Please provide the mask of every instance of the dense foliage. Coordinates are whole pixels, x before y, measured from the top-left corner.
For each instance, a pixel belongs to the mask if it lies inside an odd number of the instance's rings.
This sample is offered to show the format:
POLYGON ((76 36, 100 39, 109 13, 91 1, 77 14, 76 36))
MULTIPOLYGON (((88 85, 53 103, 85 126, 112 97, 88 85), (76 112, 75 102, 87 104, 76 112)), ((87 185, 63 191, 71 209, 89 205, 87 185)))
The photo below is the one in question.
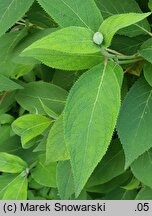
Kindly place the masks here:
POLYGON ((51 200, 58 199, 152 199, 152 35, 151 31, 152 21, 152 0, 94 0, 0 0, 0 173, 0 199, 6 200, 45 199, 51 200))

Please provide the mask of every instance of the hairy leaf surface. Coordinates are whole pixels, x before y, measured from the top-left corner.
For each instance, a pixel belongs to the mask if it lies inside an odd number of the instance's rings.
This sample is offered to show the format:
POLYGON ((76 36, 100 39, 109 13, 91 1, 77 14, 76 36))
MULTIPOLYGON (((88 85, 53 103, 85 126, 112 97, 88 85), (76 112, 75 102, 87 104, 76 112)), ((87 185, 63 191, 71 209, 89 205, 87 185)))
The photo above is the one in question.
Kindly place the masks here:
POLYGON ((106 47, 110 46, 112 39, 116 32, 121 29, 125 27, 129 26, 138 22, 142 20, 151 14, 152 13, 147 13, 143 14, 137 13, 128 13, 126 14, 120 14, 111 16, 104 20, 99 29, 99 31, 103 34, 104 38, 104 44, 106 47))
POLYGON ((52 33, 45 37, 40 40, 37 41, 23 51, 22 55, 24 56, 28 56, 33 57, 41 61, 45 64, 51 67, 66 70, 77 70, 86 69, 91 67, 99 63, 103 58, 101 55, 100 51, 100 47, 96 45, 93 41, 93 32, 90 30, 86 28, 82 27, 68 27, 63 29, 62 29, 52 33))
POLYGON ((68 97, 64 115, 65 133, 65 139, 70 155, 71 161, 75 184, 75 190, 76 196, 78 196, 94 169, 105 154, 110 143, 117 117, 120 105, 120 84, 117 77, 122 78, 122 70, 115 64, 109 61, 108 65, 101 64, 93 68, 82 76, 76 83, 72 89, 68 97), (117 69, 117 76, 116 74, 114 68, 117 69))
POLYGON ((119 136, 124 149, 126 161, 126 165, 125 166, 127 167, 136 159, 142 154, 146 151, 150 149, 152 146, 151 139, 152 141, 152 136, 151 129, 150 125, 152 124, 152 118, 151 114, 152 102, 152 89, 144 79, 145 78, 141 78, 135 83, 129 92, 123 103, 120 113, 118 121, 118 125, 117 127, 119 136), (146 126, 149 125, 148 127, 146 126))
POLYGON ((94 1, 95 0, 86 0, 88 1, 76 0, 38 0, 39 3, 54 20, 62 27, 75 26, 79 26, 86 27, 93 30, 93 31, 97 31, 103 19, 99 10, 94 1))

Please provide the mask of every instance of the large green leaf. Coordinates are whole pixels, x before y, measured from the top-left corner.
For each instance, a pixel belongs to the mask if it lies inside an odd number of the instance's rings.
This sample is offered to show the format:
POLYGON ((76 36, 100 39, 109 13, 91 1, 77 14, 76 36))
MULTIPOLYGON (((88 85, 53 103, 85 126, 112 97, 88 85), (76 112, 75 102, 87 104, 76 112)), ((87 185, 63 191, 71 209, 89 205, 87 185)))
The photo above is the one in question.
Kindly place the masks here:
POLYGON ((22 89, 24 88, 15 82, 4 76, 0 74, 0 92, 3 91, 12 91, 18 89, 22 89))
POLYGON ((76 26, 80 26, 89 28, 95 31, 98 29, 103 19, 100 12, 95 3, 94 0, 86 0, 88 1, 76 0, 73 1, 69 0, 38 0, 39 3, 46 11, 61 27, 76 26))
POLYGON ((68 200, 74 192, 74 186, 73 177, 71 169, 70 161, 60 161, 57 166, 57 185, 59 194, 62 200, 68 200))
POLYGON ((67 91, 55 85, 48 83, 40 81, 38 82, 31 82, 27 84, 24 85, 24 89, 23 90, 19 90, 17 94, 16 95, 16 99, 19 104, 26 110, 30 111, 32 113, 46 114, 45 110, 44 112, 44 106, 42 105, 45 105, 53 111, 58 114, 60 114, 64 108, 67 95, 67 91))
POLYGON ((142 154, 146 151, 150 149, 152 146, 151 140, 152 140, 151 126, 152 122, 151 110, 152 108, 152 89, 144 79, 145 78, 141 78, 135 83, 129 92, 123 103, 120 113, 118 121, 118 133, 125 152, 126 164, 125 166, 127 167, 136 159, 142 154))
POLYGON ((26 169, 27 165, 28 164, 19 157, 11 154, 9 154, 4 152, 0 152, 0 171, 3 172, 13 173, 17 173, 21 172, 26 169))
POLYGON ((63 120, 63 116, 61 115, 56 121, 52 127, 49 133, 46 146, 46 159, 47 163, 61 160, 65 160, 69 159, 69 156, 64 139, 64 135, 63 120))
POLYGON ((152 63, 152 38, 149 39, 143 43, 139 51, 140 55, 144 58, 151 63, 152 63))
MULTIPOLYGON (((48 128, 48 126, 52 123, 50 119, 46 117, 40 115, 34 114, 28 114, 23 116, 22 116, 15 120, 12 124, 12 128, 17 135, 21 136, 21 140, 23 148, 27 148, 31 147, 31 143, 29 144, 27 143, 35 137, 39 135, 48 128)), ((33 146, 33 143, 32 144, 33 146)))
POLYGON ((120 104, 120 84, 123 76, 122 69, 114 63, 110 62, 107 64, 99 64, 83 75, 81 77, 76 83, 69 94, 64 114, 65 132, 65 139, 70 155, 75 185, 75 190, 76 196, 78 196, 94 169, 105 154, 110 143, 119 110, 120 104))
POLYGON ((125 162, 124 158, 124 154, 121 146, 119 140, 113 140, 106 154, 96 168, 92 174, 87 184, 87 187, 95 186, 96 185, 103 184, 109 181, 115 177, 118 176, 124 172, 124 162, 125 162))
POLYGON ((45 159, 44 155, 40 155, 39 158, 37 166, 32 170, 31 174, 33 179, 38 183, 47 187, 56 187, 56 165, 58 164, 54 163, 50 163, 46 165, 45 160, 45 159))
MULTIPOLYGON (((116 14, 130 13, 132 12, 137 13, 141 13, 142 12, 139 6, 136 2, 135 0, 125 0, 122 4, 122 0, 101 0, 95 0, 95 1, 101 12, 104 19, 105 19, 110 16, 116 14)), ((136 24, 125 28, 119 31, 118 30, 118 35, 119 33, 125 35, 131 37, 146 33, 143 31, 148 30, 146 31, 150 30, 150 27, 147 20, 144 20, 140 22, 139 22, 137 27, 136 24)))
POLYGON ((9 185, 8 185, 3 197, 3 200, 26 200, 27 198, 27 191, 28 181, 26 176, 24 172, 21 173, 21 174, 17 176, 14 180, 9 183, 9 185))
POLYGON ((5 33, 8 29, 14 25, 16 21, 17 21, 23 17, 34 1, 35 0, 25 0, 27 1, 21 0, 0 0, 0 32, 0 36, 5 33))
POLYGON ((112 39, 116 32, 121 29, 125 27, 129 26, 138 22, 142 20, 151 14, 152 13, 142 13, 144 14, 136 13, 128 13, 126 14, 120 14, 111 16, 104 20, 99 29, 99 31, 103 34, 104 40, 104 44, 106 47, 110 46, 112 39))
POLYGON ((152 150, 148 150, 150 151, 147 151, 143 154, 137 159, 135 160, 131 166, 131 169, 135 177, 141 181, 143 183, 151 188, 152 188, 152 162, 151 164, 152 158, 152 150))
POLYGON ((93 41, 93 32, 90 30, 86 28, 82 27, 75 27, 71 26, 73 27, 68 27, 57 31, 52 33, 45 37, 37 41, 23 51, 22 55, 24 56, 28 56, 33 57, 41 61, 45 64, 51 67, 60 69, 69 70, 75 70, 86 69, 91 67, 97 64, 102 61, 103 58, 100 53, 100 47, 96 45, 93 41))

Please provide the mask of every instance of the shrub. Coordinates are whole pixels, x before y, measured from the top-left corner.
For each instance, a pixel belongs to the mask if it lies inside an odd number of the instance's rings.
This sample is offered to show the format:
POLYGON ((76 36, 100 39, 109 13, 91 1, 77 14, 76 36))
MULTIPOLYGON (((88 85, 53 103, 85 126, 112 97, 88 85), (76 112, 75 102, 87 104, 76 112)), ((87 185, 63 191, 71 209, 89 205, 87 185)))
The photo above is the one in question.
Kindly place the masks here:
POLYGON ((152 45, 151 20, 152 1, 125 0, 122 5, 122 0, 63 0, 14 0, 6 1, 0 0, 0 117, 0 199, 24 200, 29 199, 112 199, 152 199, 152 126, 152 45))

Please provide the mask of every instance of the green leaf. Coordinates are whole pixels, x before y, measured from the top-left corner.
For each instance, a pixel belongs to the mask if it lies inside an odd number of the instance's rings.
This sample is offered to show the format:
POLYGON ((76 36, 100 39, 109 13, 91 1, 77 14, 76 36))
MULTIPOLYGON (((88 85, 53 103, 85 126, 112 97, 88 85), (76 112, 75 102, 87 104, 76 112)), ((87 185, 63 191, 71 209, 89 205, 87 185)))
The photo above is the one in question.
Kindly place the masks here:
POLYGON ((0 199, 2 200, 4 194, 7 188, 12 181, 16 178, 16 174, 12 175, 13 174, 5 174, 7 173, 0 175, 0 199))
POLYGON ((46 114, 50 117, 54 119, 57 119, 58 117, 58 115, 48 107, 43 103, 41 99, 39 99, 44 110, 46 114))
POLYGON ((152 88, 152 64, 150 63, 146 63, 144 66, 144 76, 146 80, 152 88))
POLYGON ((152 63, 152 38, 149 39, 143 43, 139 51, 139 54, 145 59, 151 63, 152 63))
POLYGON ((52 19, 44 10, 38 3, 36 0, 33 5, 32 5, 30 9, 27 13, 28 18, 30 23, 31 23, 37 26, 44 28, 46 28, 54 26, 54 21, 52 19))
POLYGON ((1 4, 0 11, 0 36, 4 34, 7 30, 15 24, 15 22, 22 18, 26 12, 30 7, 34 1, 35 0, 26 0, 28 1, 20 0, 4 0, 6 1, 0 0, 0 6, 1 4))
POLYGON ((38 164, 37 165, 31 172, 32 178, 38 183, 47 187, 56 187, 56 163, 50 163, 47 165, 46 166, 45 159, 44 155, 40 155, 42 156, 39 156, 38 164))
POLYGON ((103 58, 100 52, 100 47, 96 45, 93 41, 93 32, 90 30, 86 28, 80 27, 75 27, 71 26, 73 27, 68 27, 57 31, 52 33, 45 37, 37 41, 23 51, 22 56, 28 56, 33 57, 39 60, 45 64, 51 67, 66 70, 77 70, 86 69, 91 67, 97 64, 102 61, 103 58))
POLYGON ((63 120, 63 116, 61 115, 56 121, 52 127, 49 133, 46 146, 46 162, 48 163, 56 161, 65 160, 69 159, 69 156, 64 139, 64 135, 63 120))
POLYGON ((118 121, 118 125, 117 127, 119 136, 124 149, 126 161, 125 166, 126 168, 136 159, 142 154, 146 151, 150 149, 152 146, 151 140, 152 140, 151 126, 152 122, 151 114, 152 104, 152 89, 148 84, 143 78, 141 78, 134 84, 124 100, 120 113, 118 121))
POLYGON ((57 185, 59 194, 62 200, 68 200, 74 192, 74 186, 73 177, 71 169, 70 161, 60 161, 57 166, 57 185), (66 176, 65 174, 66 172, 66 176))
MULTIPOLYGON (((122 0, 114 0, 116 1, 110 0, 95 0, 96 3, 99 8, 104 19, 105 19, 110 16, 116 14, 130 13, 132 12, 137 13, 141 13, 142 11, 139 6, 135 0, 125 0, 122 4, 122 0)), ((148 31, 150 31, 150 27, 147 20, 144 20, 140 22, 137 24, 125 28, 119 31, 118 30, 118 34, 125 35, 131 37, 146 33, 146 29, 148 31)))
POLYGON ((2 144, 3 146, 3 142, 9 138, 10 136, 11 129, 10 125, 2 125, 4 126, 0 126, 0 146, 2 144))
POLYGON ((105 154, 110 143, 119 110, 120 104, 120 85, 123 73, 121 68, 117 65, 115 63, 109 62, 108 65, 100 64, 90 70, 83 75, 81 77, 75 84, 72 89, 68 97, 68 98, 64 114, 65 134, 65 139, 70 155, 75 185, 75 190, 76 196, 78 196, 94 169, 105 154))
POLYGON ((118 176, 124 172, 124 154, 120 144, 119 140, 113 140, 106 154, 96 168, 92 174, 87 184, 87 187, 95 186, 96 185, 103 184, 109 181, 115 177, 118 176))
POLYGON ((8 185, 3 197, 3 200, 26 200, 27 198, 27 191, 28 181, 26 176, 24 172, 23 172, 19 175, 8 185))
MULTIPOLYGON (((27 143, 35 137, 39 135, 48 128, 48 127, 51 123, 51 121, 50 119, 40 115, 32 114, 28 114, 23 116, 22 116, 15 120, 12 124, 12 128, 17 135, 21 136, 21 140, 23 148, 27 148, 31 147, 31 143, 29 144, 27 143)), ((33 143, 32 144, 33 146, 33 143)))
MULTIPOLYGON (((20 65, 13 61, 14 55, 14 51, 19 42, 27 35, 27 28, 23 28, 22 30, 14 32, 11 32, 7 33, 0 37, 0 51, 1 49, 0 56, 0 66, 1 70, 0 74, 2 74, 5 76, 9 77, 14 78, 15 73, 16 75, 16 69, 19 74, 20 69, 21 70, 23 70, 23 68, 25 65, 26 64, 22 64, 22 67, 21 69, 21 65, 20 65)), ((27 70, 27 67, 26 68, 27 70)))
POLYGON ((15 173, 19 173, 26 169, 27 165, 28 164, 19 157, 11 154, 9 154, 4 152, 0 152, 0 171, 2 172, 15 173))
POLYGON ((115 36, 112 41, 111 47, 113 50, 117 50, 117 51, 126 55, 133 55, 133 54, 137 53, 144 41, 146 41, 149 37, 150 36, 141 35, 136 37, 132 37, 132 38, 120 35, 115 35, 115 36))
POLYGON ((15 82, 4 76, 0 74, 0 92, 5 91, 12 91, 18 89, 22 89, 24 88, 15 82))
POLYGON ((150 151, 147 151, 143 154, 137 159, 135 160, 131 166, 131 169, 135 177, 141 181, 143 183, 151 188, 152 188, 152 174, 151 176, 152 168, 152 162, 151 164, 152 158, 152 150, 148 150, 150 151))
POLYGON ((128 183, 126 182, 130 181, 130 177, 132 177, 131 173, 127 171, 127 172, 124 173, 118 176, 107 182, 103 184, 91 187, 87 187, 87 191, 90 192, 96 193, 107 194, 111 192, 122 185, 128 183))
POLYGON ((61 70, 56 70, 52 80, 53 84, 57 85, 67 90, 70 90, 72 86, 81 74, 83 74, 84 71, 73 71, 63 70, 65 71, 61 70))
POLYGON ((148 5, 149 8, 152 12, 152 0, 149 0, 148 5))
POLYGON ((103 19, 100 12, 95 3, 94 0, 86 0, 88 1, 76 0, 73 1, 69 0, 48 0, 50 1, 44 0, 38 0, 39 3, 46 11, 61 27, 76 26, 80 26, 89 28, 93 30, 93 31, 97 31, 103 19))
POLYGON ((40 81, 38 82, 31 82, 27 84, 24 85, 24 89, 23 90, 19 90, 17 94, 16 95, 16 99, 19 104, 26 110, 27 110, 32 113, 46 114, 42 105, 42 103, 45 105, 54 112, 58 114, 60 114, 62 111, 65 105, 65 103, 67 96, 67 91, 55 85, 48 83, 40 81))
POLYGON ((142 188, 139 192, 136 197, 136 200, 151 200, 152 198, 152 189, 147 187, 143 187, 145 188, 142 188))
POLYGON ((122 14, 114 15, 109 17, 105 20, 104 20, 99 29, 99 31, 103 34, 104 40, 104 44, 106 47, 110 46, 111 42, 113 38, 113 37, 117 31, 125 27, 129 26, 138 22, 149 16, 152 13, 142 13, 144 14, 136 13, 128 13, 126 14, 122 14))
POLYGON ((8 114, 7 114, 3 113, 5 114, 0 114, 0 124, 8 124, 13 122, 14 121, 14 117, 12 115, 8 114))

